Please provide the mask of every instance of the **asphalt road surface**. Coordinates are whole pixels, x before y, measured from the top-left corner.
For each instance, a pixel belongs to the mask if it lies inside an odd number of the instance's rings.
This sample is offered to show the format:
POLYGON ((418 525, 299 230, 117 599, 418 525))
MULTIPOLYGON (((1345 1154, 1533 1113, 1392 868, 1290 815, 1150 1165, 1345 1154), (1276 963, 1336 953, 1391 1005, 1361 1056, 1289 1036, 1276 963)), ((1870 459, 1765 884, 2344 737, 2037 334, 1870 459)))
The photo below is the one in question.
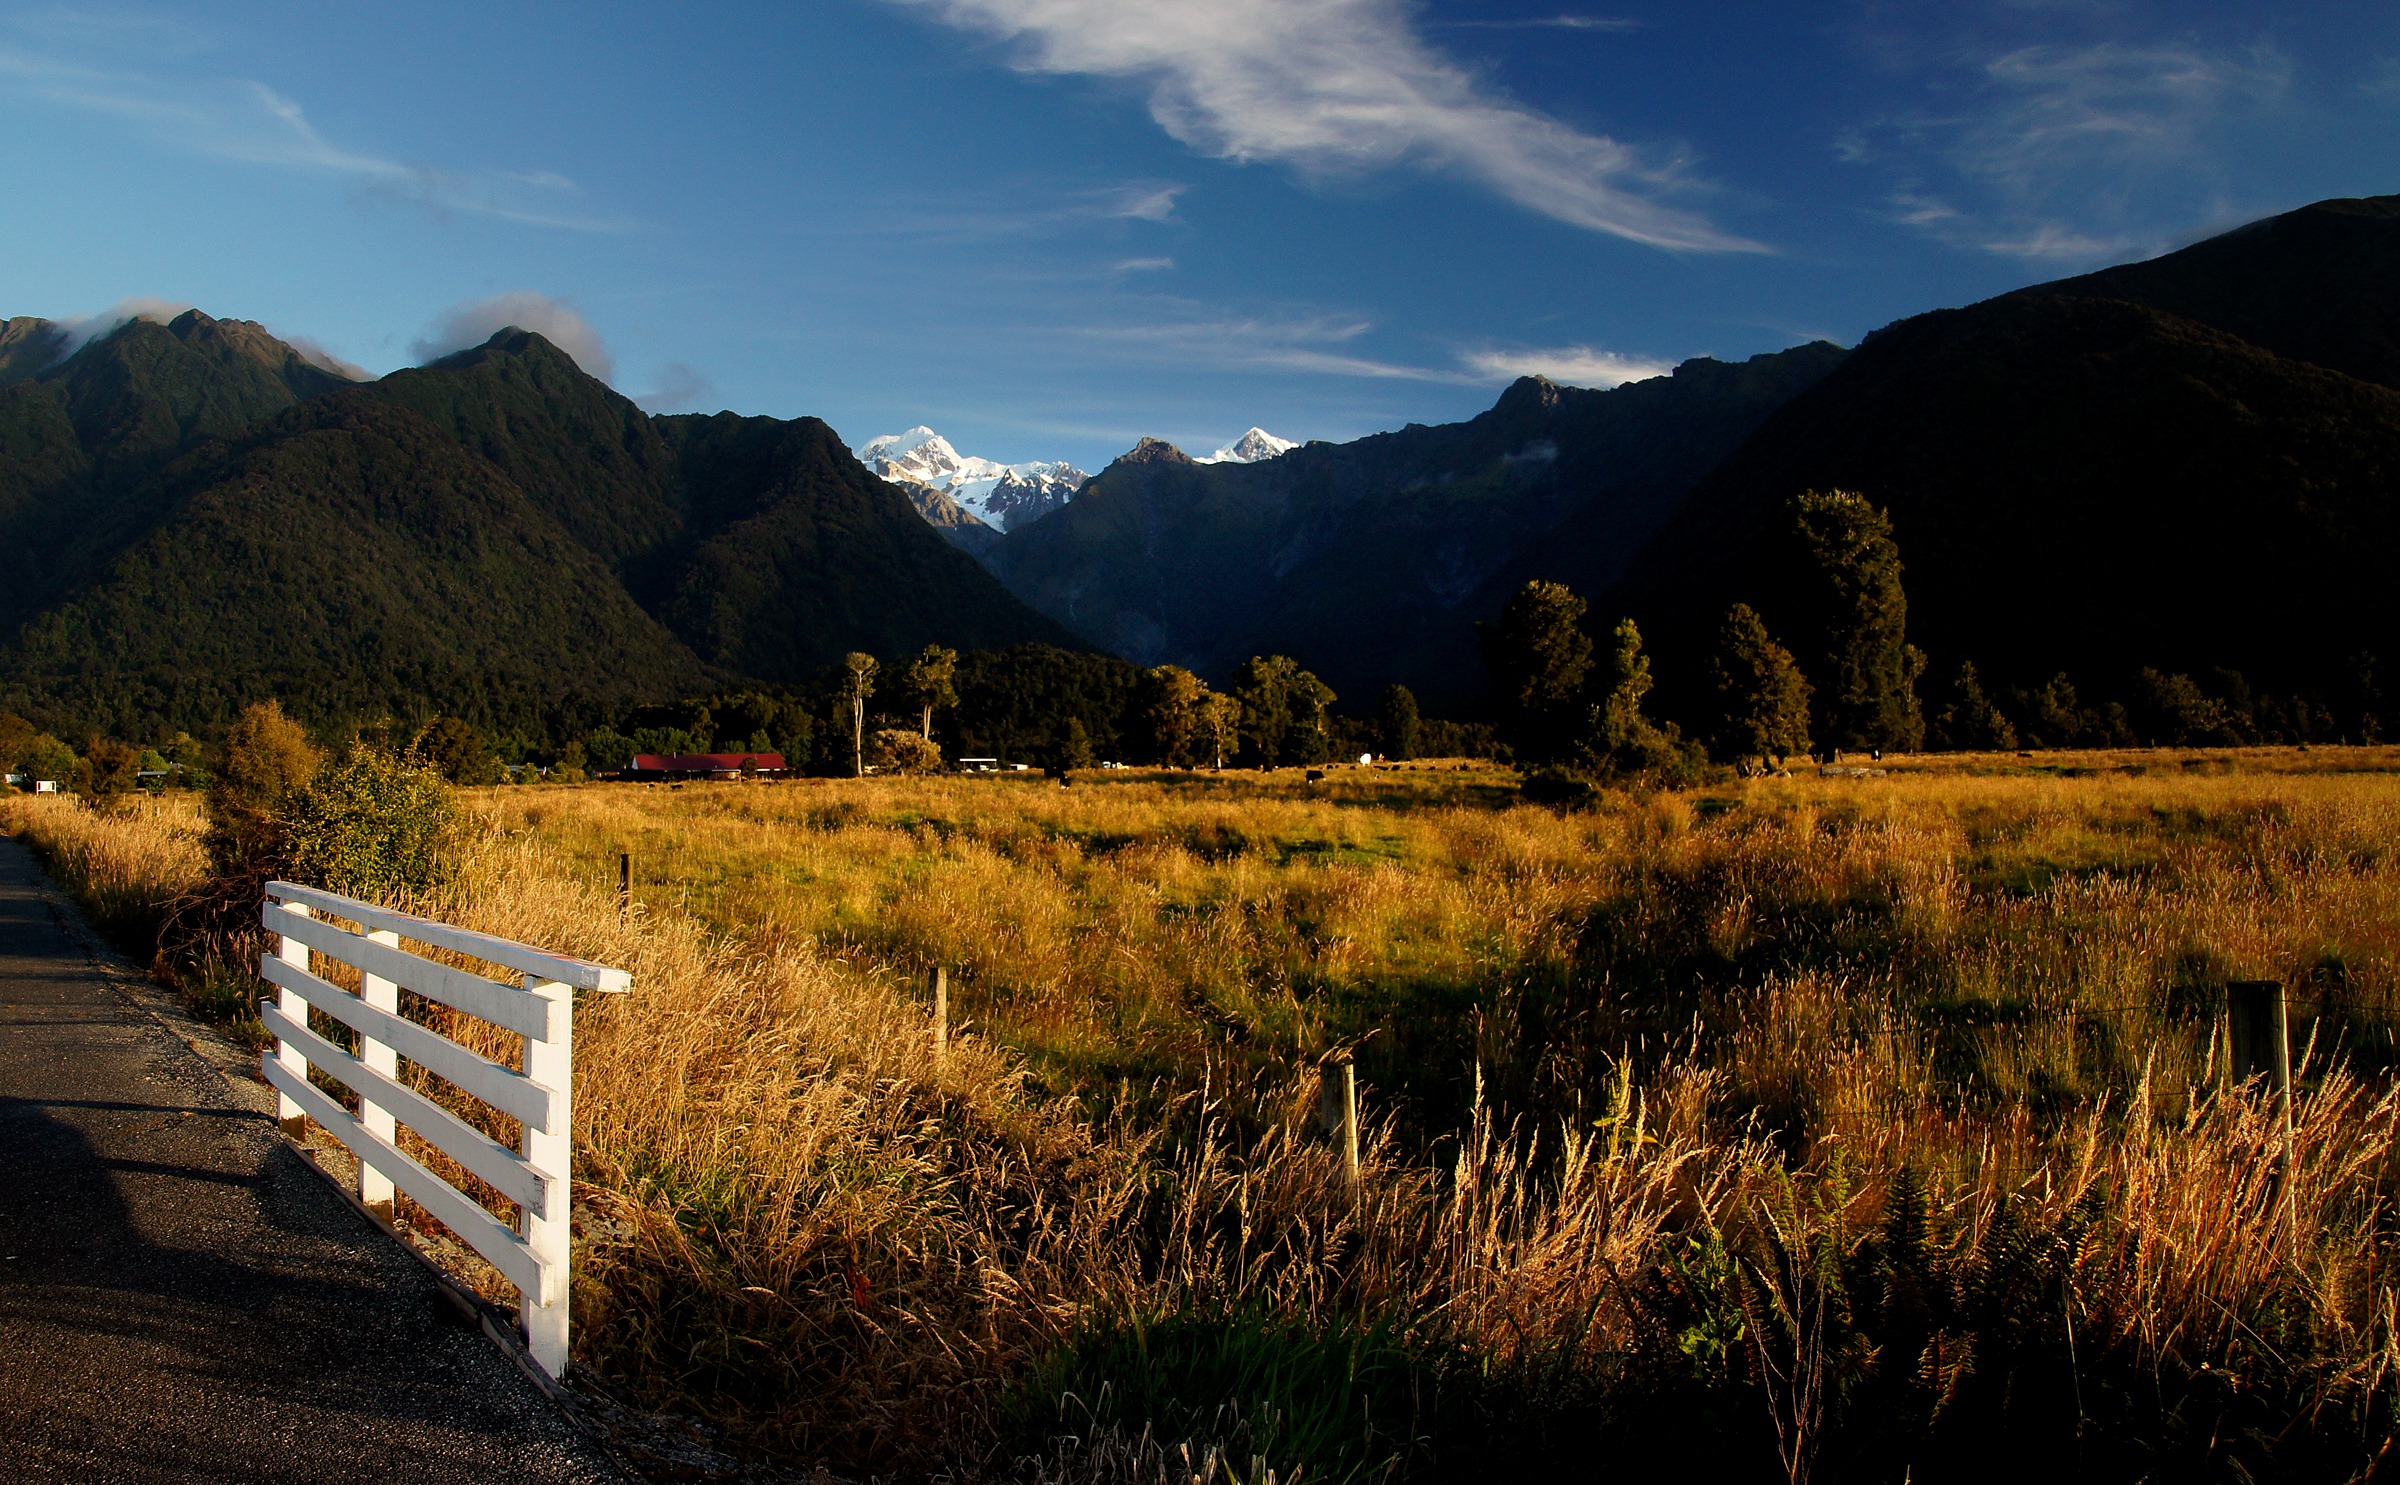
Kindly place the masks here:
POLYGON ((319 1482, 601 1481, 621 1478, 527 1379, 443 1300, 430 1274, 286 1147, 257 1094, 238 1089, 90 951, 88 937, 20 843, 0 836, 0 1480, 319 1482))

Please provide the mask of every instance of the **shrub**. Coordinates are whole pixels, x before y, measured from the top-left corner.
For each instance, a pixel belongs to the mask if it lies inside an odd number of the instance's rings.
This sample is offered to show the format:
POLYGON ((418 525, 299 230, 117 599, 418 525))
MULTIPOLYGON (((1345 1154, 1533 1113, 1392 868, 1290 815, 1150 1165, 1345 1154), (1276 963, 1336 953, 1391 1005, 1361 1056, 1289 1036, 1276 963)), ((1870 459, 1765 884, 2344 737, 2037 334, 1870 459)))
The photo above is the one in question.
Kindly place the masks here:
POLYGON ((277 867, 287 855, 280 816, 289 799, 309 782, 323 761, 299 725, 284 716, 278 703, 270 701, 249 706, 228 732, 222 763, 213 776, 205 799, 209 824, 203 843, 218 877, 254 878, 277 867))
POLYGON ((454 794, 432 768, 369 746, 360 746, 293 797, 282 821, 290 873, 301 880, 342 894, 373 900, 426 891, 442 882, 462 824, 454 794))
POLYGON ((938 746, 916 732, 900 729, 880 729, 869 739, 865 761, 879 772, 887 774, 915 774, 940 772, 943 760, 938 746))
POLYGON ((484 733, 470 723, 451 715, 437 718, 418 739, 414 751, 424 757, 449 782, 463 786, 495 785, 507 779, 507 772, 484 733))
POLYGON ((142 752, 125 743, 105 738, 94 738, 89 742, 78 782, 78 791, 97 804, 107 804, 133 792, 137 787, 143 762, 142 752))

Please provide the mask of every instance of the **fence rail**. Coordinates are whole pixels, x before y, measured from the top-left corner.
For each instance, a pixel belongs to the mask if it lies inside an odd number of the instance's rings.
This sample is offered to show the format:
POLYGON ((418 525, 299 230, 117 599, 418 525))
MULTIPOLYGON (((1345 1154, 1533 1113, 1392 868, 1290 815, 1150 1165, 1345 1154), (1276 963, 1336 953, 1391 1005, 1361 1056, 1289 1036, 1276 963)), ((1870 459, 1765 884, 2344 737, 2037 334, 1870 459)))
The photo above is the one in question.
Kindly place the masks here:
POLYGON ((405 1193, 488 1261, 519 1290, 527 1351, 549 1376, 560 1377, 567 1364, 573 992, 629 990, 628 973, 292 883, 269 882, 260 918, 278 946, 261 957, 260 973, 278 992, 260 1014, 275 1043, 261 1058, 287 1128, 303 1118, 316 1122, 359 1157, 360 1200, 388 1209, 396 1191, 405 1193), (400 1015, 402 988, 521 1036, 520 1066, 507 1067, 400 1015), (521 1123, 520 1148, 510 1149, 401 1081, 402 1058, 521 1123), (401 1125, 518 1205, 515 1230, 400 1148, 401 1125), (401 949, 404 939, 517 971, 523 982, 512 986, 401 949), (358 969, 362 988, 354 995, 312 971, 311 953, 358 969), (355 1055, 311 1027, 311 1009, 357 1034, 355 1055), (360 1100, 355 1114, 310 1081, 312 1068, 350 1089, 360 1100))

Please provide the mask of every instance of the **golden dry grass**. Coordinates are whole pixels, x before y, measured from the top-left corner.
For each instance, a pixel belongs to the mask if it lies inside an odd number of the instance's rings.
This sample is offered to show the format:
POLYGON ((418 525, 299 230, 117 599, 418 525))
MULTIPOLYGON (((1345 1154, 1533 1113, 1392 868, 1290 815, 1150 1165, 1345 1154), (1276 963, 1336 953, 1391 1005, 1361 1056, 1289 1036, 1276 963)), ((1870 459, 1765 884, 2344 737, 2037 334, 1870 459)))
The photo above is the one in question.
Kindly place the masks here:
MULTIPOLYGON (((1338 774, 1330 784, 1144 774, 1057 787, 1006 779, 479 791, 472 804, 491 827, 457 886, 425 910, 633 970, 637 992, 578 1006, 580 1356, 650 1402, 700 1410, 753 1448, 861 1472, 1010 1471, 1025 1378, 1115 1316, 1269 1313, 1330 1334, 1386 1333, 1431 1376, 1503 1378, 1478 1417, 1533 1441, 1568 1372, 1612 1397, 1734 1400, 1726 1456, 1807 1476, 1825 1438, 1868 1452, 1911 1367, 1930 1377, 1925 1428, 2022 1430, 2061 1323, 2083 1408, 2117 1407, 2120 1432, 2203 1472, 2370 1458, 2389 1431, 2395 1384, 2392 1031, 2400 1021, 2400 780, 2389 752, 1897 761, 1885 777, 1763 779, 1566 815, 1514 804, 1492 774, 1338 774), (2219 1092, 2214 1013, 2227 978, 2284 978, 2308 1054, 2290 1149, 2271 1105, 2219 1092), (1374 1117, 1355 1199, 1313 1124, 1315 1056, 1356 1043, 1374 1117), (1920 1356, 1890 1306, 1912 1191, 1952 1309, 1920 1356), (918 975, 951 964, 975 1033, 935 1060, 918 975), (617 911, 617 850, 640 867, 635 911, 617 911), (2033 1303, 2033 1321, 1976 1319, 1985 1303, 2033 1303)), ((162 811, 105 820, 16 803, 8 817, 77 880, 162 881, 191 825, 162 811)), ((1164 1478, 1157 1440, 1023 1464, 1048 1478, 1164 1478)), ((1351 1464, 1455 1469, 1466 1436, 1448 1422, 1351 1464)), ((1579 1427, 1639 1430, 1637 1405, 1585 1403, 1579 1427)))

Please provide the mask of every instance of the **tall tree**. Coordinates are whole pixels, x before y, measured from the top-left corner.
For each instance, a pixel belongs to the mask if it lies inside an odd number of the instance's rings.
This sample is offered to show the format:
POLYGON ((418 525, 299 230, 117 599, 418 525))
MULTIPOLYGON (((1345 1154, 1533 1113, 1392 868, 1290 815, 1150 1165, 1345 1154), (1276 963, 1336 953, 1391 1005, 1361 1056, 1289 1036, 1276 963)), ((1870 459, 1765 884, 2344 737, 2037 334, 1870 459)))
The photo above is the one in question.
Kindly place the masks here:
POLYGON ((1478 623, 1479 646, 1490 677, 1502 737, 1525 763, 1562 761, 1571 750, 1583 720, 1582 695, 1591 667, 1592 643, 1581 625, 1587 605, 1564 585, 1536 579, 1512 596, 1496 623, 1478 623))
POLYGON ((1330 738, 1325 716, 1336 696, 1323 682, 1288 656, 1251 656, 1238 676, 1234 693, 1241 706, 1240 741, 1243 760, 1270 767, 1289 762, 1322 762, 1329 752, 1330 738))
POLYGON ((1933 741, 1937 747, 1952 750, 2014 750, 2018 743, 2014 726, 1984 691, 1972 661, 1963 661, 1955 674, 1933 727, 1933 741))
POLYGON ((861 652, 850 652, 843 661, 844 692, 851 705, 854 735, 854 777, 864 777, 865 702, 872 693, 879 666, 874 656, 861 652))
POLYGON ((1226 754, 1237 749, 1242 709, 1238 697, 1221 693, 1208 692, 1203 695, 1201 706, 1201 724, 1210 752, 1213 767, 1222 770, 1226 754))
POLYGON ((1758 614, 1749 605, 1737 603, 1729 610, 1721 628, 1715 666, 1718 714, 1713 742, 1720 757, 1745 764, 1749 759, 1774 760, 1810 750, 1809 707, 1811 688, 1789 650, 1774 640, 1758 614))
POLYGON ((1816 732, 1834 748, 1910 750, 1923 742, 1923 721, 1914 686, 1923 658, 1907 644, 1903 568, 1888 515, 1855 492, 1803 492, 1788 505, 1788 533, 1796 558, 1790 568, 1794 585, 1793 628, 1807 672, 1815 678, 1816 732))
POLYGON ((957 704, 958 696, 954 684, 959 657, 957 651, 935 644, 929 644, 909 665, 903 675, 903 693, 922 708, 921 737, 931 741, 931 721, 936 707, 949 707, 957 704))
POLYGON ((1142 718, 1149 735, 1150 757, 1157 763, 1171 767, 1190 767, 1203 744, 1203 712, 1210 693, 1198 676, 1183 667, 1164 664, 1145 673, 1142 718))
POLYGON ((1332 755, 1330 708, 1337 699, 1336 693, 1311 671, 1297 669, 1290 686, 1287 703, 1289 720, 1283 754, 1291 763, 1317 764, 1327 762, 1332 755))
POLYGON ((1404 684, 1394 683, 1385 688, 1379 709, 1378 732, 1384 755, 1390 759, 1405 760, 1415 757, 1421 720, 1418 705, 1412 691, 1404 684))
POLYGON ((1640 776, 1686 779, 1696 771, 1696 762, 1673 725, 1655 723, 1643 712, 1643 703, 1654 683, 1636 622, 1625 617, 1614 628, 1604 667, 1594 688, 1598 694, 1587 709, 1585 734, 1577 745, 1575 761, 1581 771, 1606 779, 1640 776))

